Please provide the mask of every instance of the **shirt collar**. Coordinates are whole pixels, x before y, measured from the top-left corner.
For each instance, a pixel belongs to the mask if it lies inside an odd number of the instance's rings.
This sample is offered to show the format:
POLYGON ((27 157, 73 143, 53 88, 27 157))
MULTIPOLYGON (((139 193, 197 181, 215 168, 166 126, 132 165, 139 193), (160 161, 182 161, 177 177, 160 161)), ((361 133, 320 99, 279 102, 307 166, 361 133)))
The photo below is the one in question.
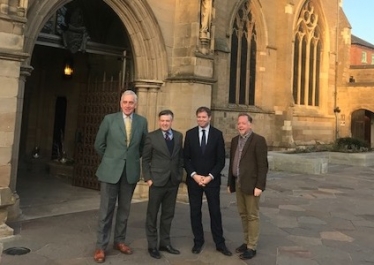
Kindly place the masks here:
POLYGON ((238 136, 242 139, 246 139, 252 134, 252 130, 249 131, 249 132, 242 136, 240 135, 238 136))
POLYGON ((166 133, 168 133, 170 138, 174 137, 173 136, 173 133, 171 129, 167 131, 162 131, 164 138, 166 135, 166 133))
POLYGON ((126 117, 130 117, 131 121, 133 118, 133 113, 132 113, 128 116, 123 113, 122 112, 123 118, 124 120, 126 117))
POLYGON ((204 129, 206 133, 207 132, 208 132, 210 128, 210 124, 208 125, 204 128, 200 127, 199 125, 198 129, 199 127, 199 132, 200 132, 204 129))

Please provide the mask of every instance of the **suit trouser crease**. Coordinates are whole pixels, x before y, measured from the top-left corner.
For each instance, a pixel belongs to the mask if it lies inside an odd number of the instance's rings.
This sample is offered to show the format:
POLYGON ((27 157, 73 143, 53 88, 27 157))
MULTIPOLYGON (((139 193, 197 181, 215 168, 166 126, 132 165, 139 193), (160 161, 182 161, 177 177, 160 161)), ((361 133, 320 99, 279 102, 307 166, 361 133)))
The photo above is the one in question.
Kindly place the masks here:
POLYGON ((241 218, 244 235, 244 240, 246 243, 248 248, 256 250, 257 245, 259 237, 260 230, 259 207, 260 196, 255 197, 254 195, 249 195, 245 194, 237 187, 236 191, 237 205, 238 211, 241 218))
POLYGON ((118 183, 114 184, 103 182, 101 182, 101 198, 99 214, 99 222, 97 234, 97 240, 96 247, 102 249, 106 249, 109 243, 113 219, 116 203, 118 200, 118 203, 114 233, 114 243, 123 243, 125 242, 128 218, 130 213, 132 197, 136 186, 136 184, 129 184, 124 172, 118 183))
POLYGON ((222 218, 220 208, 220 187, 206 187, 204 188, 199 186, 193 187, 194 183, 193 183, 188 186, 188 190, 190 205, 190 216, 192 229, 194 236, 194 243, 199 246, 204 245, 204 232, 202 222, 202 199, 204 191, 208 202, 208 206, 210 218, 211 231, 216 247, 220 247, 224 246, 225 242, 223 235, 222 222, 222 218))
POLYGON ((174 216, 175 210, 176 199, 178 191, 178 186, 174 185, 172 185, 170 181, 164 186, 162 187, 151 186, 149 190, 149 199, 147 208, 146 227, 146 232, 148 244, 148 248, 158 248, 158 233, 157 224, 158 214, 161 206, 160 223, 159 221, 160 242, 159 240, 160 246, 166 246, 171 244, 170 239, 170 234, 172 221, 174 216))

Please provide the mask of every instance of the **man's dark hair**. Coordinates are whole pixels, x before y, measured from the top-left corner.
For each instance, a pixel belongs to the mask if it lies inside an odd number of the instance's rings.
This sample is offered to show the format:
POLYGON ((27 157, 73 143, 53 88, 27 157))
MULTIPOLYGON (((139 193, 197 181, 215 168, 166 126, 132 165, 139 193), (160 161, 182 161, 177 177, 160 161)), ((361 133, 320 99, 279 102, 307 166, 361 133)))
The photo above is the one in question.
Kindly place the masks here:
POLYGON ((238 114, 238 118, 241 117, 247 117, 249 122, 252 123, 253 119, 252 118, 249 114, 245 113, 240 113, 238 114))
POLYGON ((160 117, 164 115, 171 115, 172 119, 174 116, 174 115, 172 111, 167 109, 168 110, 163 110, 159 112, 158 117, 160 117))
POLYGON ((210 116, 211 118, 211 111, 208 107, 202 106, 200 107, 196 110, 196 115, 197 115, 202 112, 206 112, 209 118, 210 116))

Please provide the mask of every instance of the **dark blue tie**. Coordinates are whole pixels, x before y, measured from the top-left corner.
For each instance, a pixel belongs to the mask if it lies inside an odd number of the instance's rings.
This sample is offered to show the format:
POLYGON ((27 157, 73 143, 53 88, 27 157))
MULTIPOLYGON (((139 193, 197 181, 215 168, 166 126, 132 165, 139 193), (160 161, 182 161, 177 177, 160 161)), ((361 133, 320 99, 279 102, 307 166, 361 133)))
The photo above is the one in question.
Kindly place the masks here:
POLYGON ((206 152, 205 151, 206 145, 206 138, 205 129, 202 129, 202 133, 201 144, 202 153, 206 152))
POLYGON ((170 134, 169 136, 170 132, 168 131, 166 131, 165 134, 165 140, 170 141, 171 139, 170 138, 170 134))

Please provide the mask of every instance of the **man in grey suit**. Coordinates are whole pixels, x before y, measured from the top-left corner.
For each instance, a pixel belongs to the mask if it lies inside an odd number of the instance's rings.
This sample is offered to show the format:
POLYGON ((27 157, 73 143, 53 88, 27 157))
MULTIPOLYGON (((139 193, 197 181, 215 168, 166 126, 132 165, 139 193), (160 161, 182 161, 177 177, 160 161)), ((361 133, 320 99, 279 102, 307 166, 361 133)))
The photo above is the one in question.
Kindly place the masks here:
POLYGON ((172 111, 168 110, 164 110, 159 113, 159 128, 147 135, 143 152, 142 165, 144 180, 149 184, 149 196, 146 221, 146 232, 148 243, 148 251, 151 257, 158 259, 162 258, 159 250, 164 251, 174 254, 180 254, 179 250, 173 248, 170 241, 170 232, 172 220, 174 216, 177 195, 179 185, 182 180, 183 170, 182 133, 171 129, 174 115, 172 111), (160 225, 160 237, 158 240, 157 217, 161 206, 160 225))
POLYGON ((94 145, 96 150, 101 157, 101 162, 97 170, 96 175, 101 183, 101 199, 99 213, 99 217, 96 248, 94 255, 94 260, 99 263, 105 262, 105 251, 109 243, 112 224, 116 203, 118 200, 118 204, 114 234, 114 248, 125 254, 132 254, 132 249, 128 246, 125 243, 127 225, 133 193, 140 176, 140 159, 143 150, 145 138, 148 132, 146 119, 143 117, 134 113, 137 103, 137 96, 132 90, 125 90, 121 96, 120 105, 122 111, 105 116, 99 128, 94 145))

